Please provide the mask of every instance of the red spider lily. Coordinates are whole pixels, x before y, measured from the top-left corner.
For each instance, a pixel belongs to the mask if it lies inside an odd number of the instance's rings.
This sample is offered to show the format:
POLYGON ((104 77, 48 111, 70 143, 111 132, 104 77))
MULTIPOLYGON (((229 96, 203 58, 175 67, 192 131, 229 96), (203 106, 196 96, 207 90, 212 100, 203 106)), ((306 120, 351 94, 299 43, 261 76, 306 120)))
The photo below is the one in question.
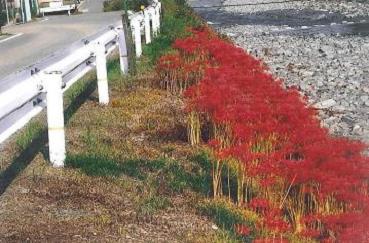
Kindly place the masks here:
POLYGON ((276 238, 262 238, 256 239, 252 242, 255 243, 289 243, 289 241, 287 239, 275 237, 276 238))
POLYGON ((261 211, 268 210, 270 207, 270 203, 267 199, 259 198, 254 198, 250 201, 249 206, 250 207, 256 211, 257 210, 263 210, 261 211))
POLYGON ((322 233, 318 230, 314 229, 306 229, 300 234, 306 237, 313 238, 318 238, 321 234, 322 233))
POLYGON ((236 224, 235 227, 235 232, 240 235, 243 236, 248 236, 251 232, 250 228, 248 226, 241 224, 236 224))

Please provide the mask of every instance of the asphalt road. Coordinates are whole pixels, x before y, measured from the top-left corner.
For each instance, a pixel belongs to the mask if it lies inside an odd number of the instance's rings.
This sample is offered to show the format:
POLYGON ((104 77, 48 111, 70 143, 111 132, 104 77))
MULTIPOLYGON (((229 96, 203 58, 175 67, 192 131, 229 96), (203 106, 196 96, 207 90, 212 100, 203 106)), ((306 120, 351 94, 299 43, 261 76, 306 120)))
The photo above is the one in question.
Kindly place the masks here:
POLYGON ((187 0, 187 1, 192 8, 193 6, 197 12, 198 11, 202 9, 196 9, 198 7, 204 7, 217 6, 221 6, 222 4, 222 0, 187 0))
POLYGON ((81 6, 80 10, 84 10, 84 13, 70 16, 64 15, 46 16, 43 20, 25 24, 12 26, 5 29, 5 32, 16 35, 21 34, 12 39, 0 43, 0 79, 14 72, 19 71, 60 49, 68 45, 85 37, 93 34, 99 30, 119 21, 121 14, 120 12, 113 12, 105 13, 102 11, 103 7, 103 0, 86 0, 81 6))
POLYGON ((222 21, 218 21, 218 16, 221 12, 221 8, 218 8, 218 6, 222 6, 223 2, 223 0, 187 0, 188 4, 192 7, 193 7, 196 12, 205 20, 210 24, 210 23, 215 27, 222 21))

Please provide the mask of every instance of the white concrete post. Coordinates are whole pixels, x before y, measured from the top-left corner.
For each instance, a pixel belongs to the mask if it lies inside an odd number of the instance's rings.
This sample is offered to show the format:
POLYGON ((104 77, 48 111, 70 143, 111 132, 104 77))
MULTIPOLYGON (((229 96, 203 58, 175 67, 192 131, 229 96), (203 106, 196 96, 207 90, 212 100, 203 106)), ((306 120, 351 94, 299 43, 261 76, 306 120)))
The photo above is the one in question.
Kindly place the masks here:
POLYGON ((25 8, 25 21, 27 22, 31 21, 31 9, 30 5, 29 0, 24 0, 25 8))
POLYGON ((107 69, 105 51, 105 46, 99 42, 95 44, 96 65, 97 79, 98 83, 98 87, 99 103, 103 105, 107 105, 109 102, 108 80, 107 75, 107 69))
POLYGON ((162 3, 159 1, 157 2, 159 7, 159 12, 161 16, 162 10, 162 3))
POLYGON ((46 86, 47 112, 48 131, 49 147, 49 155, 50 161, 54 167, 63 167, 66 155, 65 141, 64 122, 63 101, 62 80, 62 76, 61 72, 57 71, 45 73, 45 82, 46 86))
POLYGON ((161 2, 157 2, 156 9, 157 16, 156 14, 157 20, 157 31, 160 32, 160 24, 161 8, 161 2))
POLYGON ((155 8, 153 7, 152 6, 149 10, 151 16, 152 24, 153 36, 156 36, 158 32, 158 28, 157 25, 158 27, 157 21, 155 8))
POLYGON ((120 69, 122 74, 127 74, 128 72, 128 54, 126 42, 124 30, 121 28, 122 29, 117 29, 118 33, 118 41, 120 57, 120 69))
POLYGON ((146 8, 144 11, 144 18, 145 34, 145 43, 147 44, 151 43, 151 36, 150 19, 150 15, 148 10, 146 8))
POLYGON ((141 38, 140 23, 137 19, 133 19, 132 22, 132 26, 134 30, 135 46, 136 52, 136 56, 139 57, 140 57, 142 53, 141 38))

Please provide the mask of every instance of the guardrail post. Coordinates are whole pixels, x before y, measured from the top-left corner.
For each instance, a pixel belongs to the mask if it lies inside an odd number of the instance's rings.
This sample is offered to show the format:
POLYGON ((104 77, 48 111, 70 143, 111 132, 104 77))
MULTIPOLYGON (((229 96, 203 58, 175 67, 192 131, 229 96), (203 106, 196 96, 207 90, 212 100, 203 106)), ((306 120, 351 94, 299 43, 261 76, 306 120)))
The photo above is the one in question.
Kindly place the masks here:
POLYGON ((46 79, 45 81, 47 89, 46 97, 47 99, 47 116, 48 128, 49 150, 49 155, 50 161, 54 167, 63 167, 66 155, 65 141, 64 122, 63 102, 62 79, 62 73, 58 71, 53 71, 45 74, 46 79))
POLYGON ((96 65, 97 80, 98 82, 98 87, 99 103, 103 105, 107 105, 109 102, 108 80, 107 75, 107 68, 105 52, 105 45, 104 45, 99 42, 95 44, 96 65))
POLYGON ((155 7, 156 11, 156 15, 157 21, 156 19, 157 25, 157 32, 160 32, 160 24, 161 8, 161 4, 158 0, 157 2, 157 5, 155 7))
POLYGON ((133 41, 133 36, 132 31, 131 24, 129 20, 128 15, 124 13, 122 16, 122 23, 123 31, 125 35, 125 41, 127 49, 128 61, 128 70, 130 74, 134 75, 136 74, 136 70, 135 47, 133 41))
POLYGON ((150 12, 152 23, 153 36, 156 36, 158 31, 158 26, 157 22, 156 13, 155 7, 151 7, 149 11, 150 11, 150 12))
POLYGON ((123 28, 121 29, 117 29, 118 31, 118 42, 120 57, 120 69, 122 74, 127 74, 128 72, 129 63, 128 62, 128 51, 127 46, 124 29, 123 28))
POLYGON ((136 57, 140 57, 142 53, 141 40, 141 34, 140 25, 140 21, 133 19, 131 23, 134 30, 135 43, 136 57))
POLYGON ((145 9, 144 12, 144 17, 145 33, 145 40, 146 44, 152 43, 151 42, 151 35, 150 20, 150 16, 148 10, 145 9))

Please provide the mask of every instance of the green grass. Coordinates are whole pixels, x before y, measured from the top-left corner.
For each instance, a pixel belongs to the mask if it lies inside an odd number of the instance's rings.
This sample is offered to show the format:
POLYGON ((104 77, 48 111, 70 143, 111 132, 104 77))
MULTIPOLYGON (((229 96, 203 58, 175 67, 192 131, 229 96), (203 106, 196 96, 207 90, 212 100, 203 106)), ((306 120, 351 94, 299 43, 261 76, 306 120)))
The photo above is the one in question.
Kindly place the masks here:
POLYGON ((79 80, 75 83, 65 92, 64 97, 64 107, 66 107, 65 111, 64 112, 65 123, 68 123, 67 122, 77 110, 84 102, 88 96, 90 94, 96 89, 97 85, 96 80, 96 76, 95 72, 90 72, 92 73, 89 73, 84 77, 80 80, 79 80))
POLYGON ((233 204, 226 200, 207 200, 200 204, 198 209, 202 214, 207 216, 213 219, 217 225, 221 227, 223 230, 227 231, 229 235, 233 238, 241 240, 244 242, 252 242, 254 236, 252 232, 250 236, 244 237, 236 236, 235 230, 234 226, 238 224, 246 225, 255 232, 255 225, 258 220, 258 216, 253 212, 241 209, 233 204))
POLYGON ((108 60, 107 64, 108 76, 108 80, 114 82, 122 80, 123 78, 121 73, 119 59, 117 58, 113 58, 115 59, 108 60))
POLYGON ((44 131, 45 127, 40 121, 31 121, 20 133, 16 138, 16 144, 19 150, 21 151, 27 148, 32 142, 34 138, 41 136, 42 132, 44 131))
POLYGON ((151 216, 158 212, 158 211, 163 210, 171 206, 170 200, 166 197, 158 195, 153 195, 151 194, 146 197, 138 201, 136 210, 139 216, 140 217, 144 217, 151 216))
POLYGON ((77 168, 87 175, 92 176, 111 177, 115 177, 124 174, 131 177, 138 179, 143 180, 147 178, 148 173, 152 172, 156 172, 164 167, 166 163, 164 160, 154 160, 132 159, 126 160, 120 162, 107 157, 107 156, 96 155, 90 154, 84 155, 68 155, 66 161, 66 166, 73 168, 77 168))
POLYGON ((81 95, 88 85, 92 82, 96 82, 96 76, 94 73, 90 73, 80 80, 75 83, 65 92, 64 97, 64 103, 67 104, 73 102, 77 97, 81 95))
POLYGON ((110 177, 119 176, 122 172, 120 166, 114 161, 110 159, 102 157, 98 157, 93 155, 77 155, 75 156, 68 156, 65 162, 68 167, 74 168, 78 168, 87 175, 92 176, 110 177))
POLYGON ((178 38, 182 38, 191 34, 186 31, 186 28, 193 27, 193 28, 198 27, 203 25, 202 21, 194 14, 192 10, 185 1, 173 0, 162 0, 163 12, 163 16, 161 22, 161 31, 159 35, 155 38, 153 42, 143 48, 143 54, 148 57, 151 64, 155 64, 156 61, 159 57, 168 52, 171 51, 171 46, 174 41, 178 38))
POLYGON ((217 233, 217 237, 214 241, 214 243, 239 243, 243 241, 240 239, 232 233, 231 233, 228 231, 218 231, 217 233))
MULTIPOLYGON (((105 154, 94 154, 91 153, 87 154, 67 155, 66 166, 73 168, 77 168, 82 172, 90 176, 112 177, 116 177, 124 174, 133 178, 141 180, 145 180, 153 174, 158 177, 163 178, 167 191, 173 193, 181 193, 187 190, 193 190, 206 195, 210 194, 210 171, 201 167, 201 166, 194 161, 186 168, 177 161, 164 158, 155 160, 135 159, 129 159, 122 161, 118 161, 110 158, 105 154)), ((101 146, 96 143, 97 147, 101 146)), ((200 157, 204 155, 199 155, 200 157)))

